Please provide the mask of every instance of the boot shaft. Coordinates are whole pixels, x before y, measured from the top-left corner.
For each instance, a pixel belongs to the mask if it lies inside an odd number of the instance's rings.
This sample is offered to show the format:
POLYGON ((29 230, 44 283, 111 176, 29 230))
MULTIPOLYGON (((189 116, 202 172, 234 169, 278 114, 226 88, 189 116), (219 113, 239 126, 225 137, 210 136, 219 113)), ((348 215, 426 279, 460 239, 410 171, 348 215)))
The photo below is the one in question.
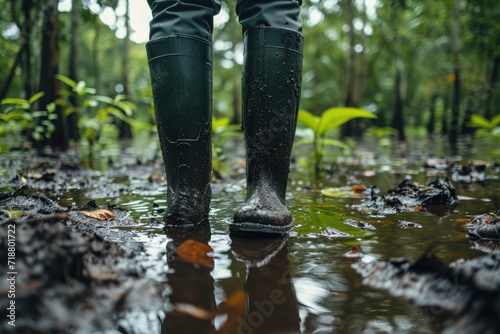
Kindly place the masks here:
POLYGON ((296 122, 300 100, 302 64, 302 54, 303 38, 301 34, 293 30, 265 27, 261 26, 248 30, 244 37, 245 48, 243 74, 243 124, 247 154, 247 182, 248 198, 261 183, 269 183, 284 204, 291 154, 296 126, 296 122))
POLYGON ((173 35, 149 42, 147 48, 157 129, 166 172, 168 186, 167 197, 168 208, 166 218, 174 224, 186 224, 194 219, 197 223, 208 214, 211 192, 210 188, 211 166, 212 70, 212 50, 211 43, 197 37, 181 35, 173 35))

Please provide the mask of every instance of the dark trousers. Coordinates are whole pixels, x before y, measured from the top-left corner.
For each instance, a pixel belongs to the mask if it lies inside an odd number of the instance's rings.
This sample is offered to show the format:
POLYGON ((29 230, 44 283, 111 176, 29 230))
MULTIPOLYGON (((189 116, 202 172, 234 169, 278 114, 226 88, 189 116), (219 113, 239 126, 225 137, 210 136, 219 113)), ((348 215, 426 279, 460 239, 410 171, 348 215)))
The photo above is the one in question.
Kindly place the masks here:
MULTIPOLYGON (((150 23, 150 40, 178 34, 198 37, 211 42, 213 27, 213 16, 220 12, 221 4, 221 0, 147 0, 152 10, 153 18, 150 23)), ((289 29, 301 32, 302 24, 300 13, 301 0, 236 0, 236 12, 242 27, 243 34, 251 27, 262 25, 277 28, 289 29)))

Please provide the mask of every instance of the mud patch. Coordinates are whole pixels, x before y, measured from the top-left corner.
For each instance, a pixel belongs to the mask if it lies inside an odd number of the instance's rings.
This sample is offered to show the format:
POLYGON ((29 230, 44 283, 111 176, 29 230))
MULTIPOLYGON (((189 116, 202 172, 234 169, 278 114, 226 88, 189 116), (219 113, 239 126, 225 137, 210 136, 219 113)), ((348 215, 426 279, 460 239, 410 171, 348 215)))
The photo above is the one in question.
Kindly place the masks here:
POLYGON ((438 258, 428 255, 422 257, 417 261, 413 263, 403 258, 395 258, 384 261, 359 262, 353 265, 354 269, 364 277, 363 283, 373 287, 386 290, 394 296, 402 297, 427 310, 430 316, 438 318, 448 318, 451 323, 448 327, 447 333, 483 333, 492 334, 497 333, 498 318, 500 317, 500 305, 498 301, 500 297, 500 251, 495 251, 487 255, 468 261, 459 260, 447 265, 441 262, 438 258))

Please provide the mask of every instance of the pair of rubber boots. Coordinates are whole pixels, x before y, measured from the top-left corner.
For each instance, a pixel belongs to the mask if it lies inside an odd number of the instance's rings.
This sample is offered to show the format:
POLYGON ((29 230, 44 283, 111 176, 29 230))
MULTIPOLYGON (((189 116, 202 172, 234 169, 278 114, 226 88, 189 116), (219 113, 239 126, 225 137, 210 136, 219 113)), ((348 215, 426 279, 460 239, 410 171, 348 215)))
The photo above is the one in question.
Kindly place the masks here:
MULTIPOLYGON (((247 199, 243 206, 237 211, 229 230, 234 233, 259 233, 284 234, 292 228, 293 217, 285 205, 286 189, 300 97, 303 37, 297 31, 260 26, 246 30, 244 37, 244 59, 242 85, 243 93, 243 127, 246 151, 247 199)), ((207 220, 211 196, 211 135, 212 85, 212 48, 210 42, 194 37, 182 35, 173 35, 148 42, 147 47, 157 127, 168 182, 166 224, 172 226, 192 226, 207 220)))

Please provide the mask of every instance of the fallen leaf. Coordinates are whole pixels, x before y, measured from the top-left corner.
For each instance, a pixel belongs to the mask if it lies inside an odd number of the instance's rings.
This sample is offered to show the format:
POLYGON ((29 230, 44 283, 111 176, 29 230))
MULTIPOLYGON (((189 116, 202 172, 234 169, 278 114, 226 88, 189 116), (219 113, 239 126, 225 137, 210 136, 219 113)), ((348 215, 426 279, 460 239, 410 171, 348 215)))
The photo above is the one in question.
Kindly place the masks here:
POLYGON ((363 185, 356 185, 352 186, 352 187, 350 191, 356 193, 361 193, 367 190, 366 189, 363 185))
POLYGON ((89 217, 94 218, 100 220, 111 220, 115 218, 116 218, 115 214, 112 212, 106 209, 97 209, 99 210, 91 211, 79 211, 83 214, 89 217))
POLYGON ((3 213, 9 217, 9 219, 16 219, 21 218, 21 217, 26 215, 27 214, 21 211, 17 211, 10 208, 7 210, 2 210, 3 213))
POLYGON ((185 261, 203 266, 211 270, 214 268, 214 259, 207 254, 213 252, 213 249, 207 244, 203 243, 193 240, 187 240, 177 247, 177 252, 178 256, 185 261))
POLYGON ((424 211, 424 208, 422 206, 418 206, 418 205, 414 207, 414 212, 419 212, 424 211))
POLYGON ((347 258, 355 259, 359 258, 363 255, 361 250, 358 246, 354 246, 354 247, 343 255, 347 258))

